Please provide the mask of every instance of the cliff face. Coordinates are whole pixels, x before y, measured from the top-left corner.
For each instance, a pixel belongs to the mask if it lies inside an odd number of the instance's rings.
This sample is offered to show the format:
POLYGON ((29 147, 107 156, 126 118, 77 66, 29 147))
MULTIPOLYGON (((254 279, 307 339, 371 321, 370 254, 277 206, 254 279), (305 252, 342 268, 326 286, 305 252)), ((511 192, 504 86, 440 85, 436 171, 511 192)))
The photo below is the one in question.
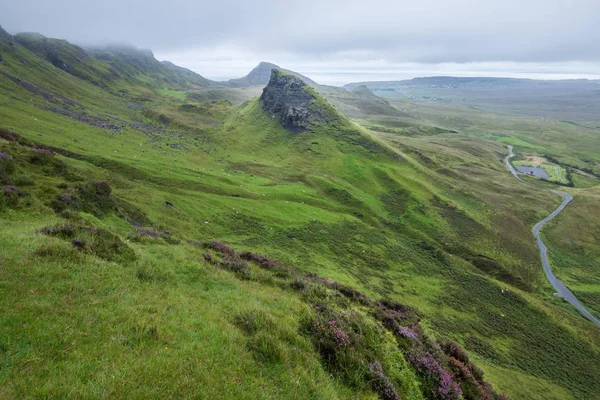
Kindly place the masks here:
POLYGON ((309 130, 315 123, 322 122, 327 122, 323 110, 317 105, 318 101, 316 92, 300 79, 290 74, 281 71, 277 69, 273 69, 271 73, 271 77, 260 98, 263 104, 263 110, 273 117, 278 117, 282 125, 291 132, 298 133, 309 130))

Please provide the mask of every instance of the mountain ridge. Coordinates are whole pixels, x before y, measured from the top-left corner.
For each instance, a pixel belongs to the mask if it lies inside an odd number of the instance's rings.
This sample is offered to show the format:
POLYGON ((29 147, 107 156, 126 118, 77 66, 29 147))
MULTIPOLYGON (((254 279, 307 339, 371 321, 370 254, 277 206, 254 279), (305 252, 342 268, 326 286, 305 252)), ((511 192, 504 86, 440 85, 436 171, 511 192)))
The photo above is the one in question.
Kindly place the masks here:
POLYGON ((227 86, 234 87, 263 86, 269 83, 271 72, 274 69, 280 70, 297 77, 310 85, 318 85, 313 80, 296 72, 282 68, 275 64, 263 61, 261 62, 245 76, 241 78, 233 79, 220 83, 227 86))

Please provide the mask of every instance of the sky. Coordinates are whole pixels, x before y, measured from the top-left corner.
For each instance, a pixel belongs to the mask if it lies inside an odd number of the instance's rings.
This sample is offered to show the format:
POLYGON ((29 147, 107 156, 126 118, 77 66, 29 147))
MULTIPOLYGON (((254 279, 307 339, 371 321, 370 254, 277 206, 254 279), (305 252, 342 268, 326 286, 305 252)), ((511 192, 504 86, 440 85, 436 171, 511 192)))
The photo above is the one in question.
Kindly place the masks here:
POLYGON ((157 57, 191 69, 208 78, 222 80, 243 76, 261 61, 268 61, 304 74, 322 84, 342 84, 355 81, 403 79, 431 75, 528 77, 542 79, 583 78, 600 79, 600 0, 394 0, 308 0, 291 2, 283 0, 168 0, 20 0, 16 1, 0 0, 0 25, 12 34, 19 32, 38 32, 50 37, 62 38, 81 45, 126 44, 152 49, 157 57))

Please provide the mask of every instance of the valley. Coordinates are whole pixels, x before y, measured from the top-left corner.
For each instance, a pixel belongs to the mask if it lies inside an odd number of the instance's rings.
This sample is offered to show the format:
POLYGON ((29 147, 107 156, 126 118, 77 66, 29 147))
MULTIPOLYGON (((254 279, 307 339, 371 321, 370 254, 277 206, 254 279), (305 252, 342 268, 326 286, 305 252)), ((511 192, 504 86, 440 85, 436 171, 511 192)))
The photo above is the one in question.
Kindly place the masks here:
POLYGON ((300 74, 263 62, 245 77, 217 83, 186 69, 156 59, 152 52, 129 47, 84 48, 39 35, 11 35, 0 28, 0 302, 0 398, 122 398, 507 399, 593 399, 600 391, 600 330, 555 292, 544 271, 571 289, 558 292, 593 315, 600 315, 599 183, 600 149, 592 111, 567 123, 562 114, 540 119, 533 113, 510 113, 509 107, 474 109, 467 106, 384 96, 370 85, 351 85, 352 90, 318 84, 300 74), (537 157, 572 174, 571 185, 517 174, 506 156, 507 144, 515 164, 537 157), (545 189, 565 191, 574 198, 557 209, 557 196, 545 189), (549 249, 541 269, 539 255, 549 249))

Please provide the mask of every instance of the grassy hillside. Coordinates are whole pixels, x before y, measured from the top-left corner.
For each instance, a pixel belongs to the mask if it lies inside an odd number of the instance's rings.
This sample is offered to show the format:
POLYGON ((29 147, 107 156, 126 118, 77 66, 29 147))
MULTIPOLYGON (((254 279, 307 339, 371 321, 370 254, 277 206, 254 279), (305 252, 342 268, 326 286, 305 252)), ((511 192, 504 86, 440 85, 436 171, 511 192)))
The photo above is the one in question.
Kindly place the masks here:
MULTIPOLYGON (((233 106, 225 101, 209 101, 187 94, 187 89, 143 81, 146 72, 131 73, 118 95, 62 70, 22 46, 0 41, 3 62, 0 66, 0 175, 2 186, 0 250, 0 398, 42 397, 361 398, 480 398, 489 389, 484 380, 511 397, 534 399, 590 399, 600 390, 600 337, 596 328, 554 295, 544 280, 529 228, 559 204, 559 198, 514 181, 503 165, 504 144, 481 137, 438 132, 432 135, 406 136, 400 132, 369 129, 347 119, 312 89, 318 107, 323 107, 331 118, 304 133, 292 134, 264 111, 258 98, 233 106), (468 358, 453 341, 468 350, 468 358)), ((123 60, 133 72, 140 66, 123 60)))

